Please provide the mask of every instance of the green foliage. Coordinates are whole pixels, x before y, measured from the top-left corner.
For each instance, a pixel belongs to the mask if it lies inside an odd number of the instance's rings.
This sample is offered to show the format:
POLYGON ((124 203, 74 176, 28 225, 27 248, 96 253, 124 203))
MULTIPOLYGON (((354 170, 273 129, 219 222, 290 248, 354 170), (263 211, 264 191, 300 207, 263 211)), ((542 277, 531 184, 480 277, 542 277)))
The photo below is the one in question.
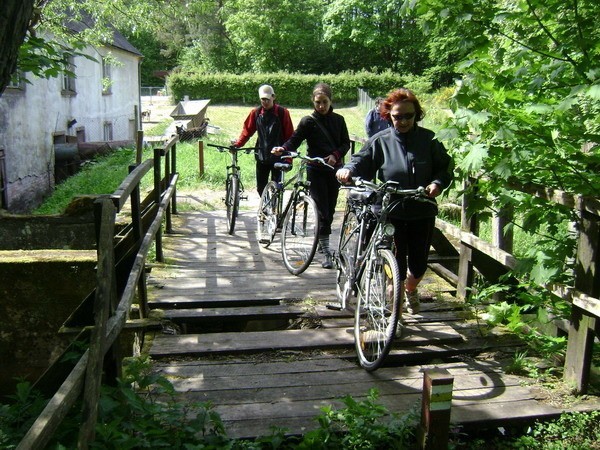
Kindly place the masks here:
POLYGON ((274 87, 277 94, 277 101, 286 106, 305 107, 310 104, 312 89, 319 82, 328 82, 332 87, 334 104, 355 103, 357 96, 357 88, 362 87, 369 91, 372 96, 385 94, 392 89, 405 86, 409 87, 418 93, 430 91, 430 84, 423 78, 397 74, 389 71, 378 74, 369 72, 345 73, 334 75, 310 75, 292 74, 280 72, 272 73, 248 73, 239 75, 219 73, 211 74, 180 71, 172 74, 168 81, 170 90, 175 99, 182 99, 186 94, 192 99, 201 99, 210 98, 213 103, 256 103, 258 87, 262 84, 270 84, 274 87))
POLYGON ((378 72, 391 71, 404 74, 422 75, 431 64, 426 47, 423 43, 427 40, 412 13, 402 9, 403 0, 334 0, 328 4, 324 18, 324 42, 334 47, 336 62, 343 59, 346 70, 358 70, 362 69, 378 72))
POLYGON ((417 415, 415 411, 410 411, 404 415, 390 414, 386 408, 376 403, 379 396, 375 389, 371 389, 366 399, 360 402, 347 395, 343 400, 347 407, 337 410, 330 406, 322 409, 322 414, 318 416, 319 428, 305 434, 302 441, 296 448, 300 449, 371 449, 375 448, 398 449, 408 448, 414 444, 414 431, 417 415))
POLYGON ((515 209, 515 217, 522 217, 521 227, 529 233, 537 233, 544 246, 532 248, 521 267, 530 279, 542 283, 566 281, 575 244, 572 235, 565 231, 564 223, 575 220, 574 211, 566 211, 528 195, 511 192, 507 186, 534 183, 546 188, 593 196, 600 194, 600 119, 599 87, 600 71, 598 64, 600 33, 594 21, 600 12, 600 4, 590 0, 583 0, 574 10, 559 0, 515 2, 473 0, 457 2, 450 5, 436 0, 424 0, 414 4, 422 24, 436 36, 460 30, 461 42, 459 55, 463 62, 455 69, 463 74, 451 103, 452 117, 439 135, 453 151, 459 178, 475 178, 479 183, 465 192, 473 213, 500 211, 507 203, 515 209), (542 226, 547 227, 544 235, 539 233, 542 226))
POLYGON ((528 285, 521 284, 515 285, 507 278, 503 278, 503 284, 488 285, 472 291, 468 304, 476 310, 478 318, 482 309, 487 310, 481 316, 489 326, 503 325, 510 331, 521 337, 532 350, 546 358, 554 358, 565 353, 567 340, 565 336, 555 337, 546 334, 538 329, 537 322, 539 321, 537 311, 541 310, 548 311, 553 317, 566 318, 570 313, 569 305, 561 299, 556 298, 543 289, 532 284, 528 285), (511 299, 490 304, 494 294, 502 294, 511 299))
POLYGON ((0 448, 4 449, 15 448, 15 444, 22 438, 46 405, 46 401, 38 392, 33 390, 31 384, 27 382, 20 382, 17 385, 15 394, 7 397, 12 401, 8 404, 0 404, 0 448))
POLYGON ((569 450, 592 449, 597 448, 600 441, 600 412, 595 411, 587 413, 570 413, 561 415, 559 419, 547 422, 540 422, 528 429, 526 434, 516 438, 511 442, 506 443, 506 439, 502 439, 507 445, 502 448, 541 450, 569 450))

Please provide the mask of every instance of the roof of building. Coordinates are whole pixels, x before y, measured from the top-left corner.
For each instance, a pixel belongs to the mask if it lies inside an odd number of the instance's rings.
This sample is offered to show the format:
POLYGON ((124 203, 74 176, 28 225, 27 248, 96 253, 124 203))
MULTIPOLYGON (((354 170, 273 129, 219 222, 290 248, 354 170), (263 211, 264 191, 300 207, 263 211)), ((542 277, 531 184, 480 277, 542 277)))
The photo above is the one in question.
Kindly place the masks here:
MULTIPOLYGON (((82 12, 80 17, 75 18, 73 14, 66 13, 70 16, 67 20, 65 24, 67 28, 75 33, 79 33, 87 29, 93 28, 95 23, 94 19, 89 14, 82 12)), ((141 52, 135 47, 114 27, 110 26, 112 30, 112 42, 106 42, 106 45, 112 46, 131 53, 141 56, 143 56, 141 52)))

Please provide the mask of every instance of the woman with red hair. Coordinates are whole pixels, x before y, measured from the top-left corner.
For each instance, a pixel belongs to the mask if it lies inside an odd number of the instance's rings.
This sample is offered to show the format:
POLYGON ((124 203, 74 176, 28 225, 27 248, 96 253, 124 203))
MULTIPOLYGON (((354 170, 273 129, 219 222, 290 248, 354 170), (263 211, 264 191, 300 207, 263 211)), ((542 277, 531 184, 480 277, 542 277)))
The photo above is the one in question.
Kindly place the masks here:
MULTIPOLYGON (((381 110, 382 117, 391 121, 394 126, 376 134, 367 141, 359 153, 355 154, 350 162, 335 174, 341 183, 349 183, 352 177, 359 177, 369 180, 377 179, 382 182, 397 181, 402 189, 413 189, 423 186, 431 199, 437 197, 452 182, 452 161, 443 145, 435 137, 434 132, 418 125, 425 115, 419 101, 412 91, 402 88, 391 92, 383 102, 381 110)), ((420 312, 420 299, 417 288, 427 268, 428 255, 438 210, 435 204, 413 200, 406 200, 389 214, 395 227, 394 240, 402 284, 408 301, 406 307, 410 315, 420 312)))

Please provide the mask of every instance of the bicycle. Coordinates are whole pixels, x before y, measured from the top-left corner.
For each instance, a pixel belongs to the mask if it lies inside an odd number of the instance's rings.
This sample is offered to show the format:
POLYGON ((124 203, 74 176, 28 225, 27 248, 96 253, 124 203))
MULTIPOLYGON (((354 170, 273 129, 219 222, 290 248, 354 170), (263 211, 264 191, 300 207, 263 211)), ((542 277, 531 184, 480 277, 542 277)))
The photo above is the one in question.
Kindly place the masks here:
POLYGON ((389 353, 399 325, 401 334, 402 324, 402 306, 403 302, 399 269, 394 253, 394 227, 388 218, 390 211, 400 203, 409 199, 436 203, 427 196, 424 188, 402 190, 397 182, 389 181, 379 185, 354 177, 355 187, 341 187, 349 190, 339 239, 338 250, 335 255, 336 267, 336 289, 339 305, 336 309, 349 309, 349 303, 352 293, 356 295, 354 334, 355 345, 360 365, 369 372, 379 368, 389 353))
POLYGON ((297 173, 286 182, 284 174, 292 169, 292 164, 286 163, 277 163, 273 166, 283 172, 282 182, 270 181, 263 191, 260 201, 257 216, 258 227, 257 232, 259 241, 263 246, 267 247, 272 243, 277 231, 282 231, 281 249, 284 265, 291 274, 298 275, 305 271, 313 260, 318 243, 319 217, 315 201, 311 198, 308 190, 310 182, 306 180, 306 162, 316 162, 334 169, 320 157, 307 157, 295 152, 286 152, 283 157, 290 158, 297 158, 302 160, 297 173), (291 193, 284 206, 284 194, 289 186, 293 186, 291 193))
POLYGON ((239 148, 232 146, 226 146, 208 143, 208 146, 216 148, 220 152, 228 152, 231 156, 231 164, 227 166, 227 173, 225 187, 225 196, 224 200, 226 205, 227 213, 228 234, 233 235, 237 217, 238 216, 240 199, 247 199, 247 197, 243 197, 244 189, 241 178, 240 168, 238 164, 238 154, 243 151, 247 154, 255 151, 255 147, 245 148, 239 148))

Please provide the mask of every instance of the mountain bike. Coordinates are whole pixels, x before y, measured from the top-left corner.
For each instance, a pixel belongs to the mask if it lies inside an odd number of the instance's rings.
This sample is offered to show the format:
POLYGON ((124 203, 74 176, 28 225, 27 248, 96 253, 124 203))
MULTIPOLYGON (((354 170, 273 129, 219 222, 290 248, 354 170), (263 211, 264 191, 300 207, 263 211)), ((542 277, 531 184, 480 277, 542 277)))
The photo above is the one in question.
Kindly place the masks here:
POLYGON ((402 328, 402 297, 400 275, 394 252, 393 238, 395 230, 388 217, 391 210, 399 204, 409 199, 436 203, 428 197, 424 188, 404 190, 399 188, 398 183, 390 181, 378 185, 355 177, 355 187, 342 187, 349 190, 339 239, 338 250, 335 255, 336 267, 336 290, 339 303, 338 309, 351 309, 349 304, 352 294, 356 295, 354 334, 355 345, 360 365, 368 371, 373 371, 380 367, 391 348, 393 340, 402 328))
POLYGON ((322 158, 304 156, 295 152, 286 152, 283 156, 287 158, 299 158, 301 162, 297 173, 286 182, 284 174, 292 169, 292 164, 286 163, 277 163, 273 166, 283 172, 282 182, 270 181, 262 193, 257 215, 258 232, 258 241, 267 248, 272 242, 278 230, 282 233, 281 249, 284 264, 288 271, 294 275, 298 275, 305 271, 313 260, 318 243, 319 217, 315 201, 310 197, 309 190, 310 183, 306 178, 306 162, 316 162, 331 168, 322 158), (284 199, 286 191, 292 185, 292 189, 285 202, 284 199))
POLYGON ((239 152, 244 152, 247 154, 255 151, 255 147, 247 148, 239 148, 232 146, 224 146, 209 143, 208 146, 216 148, 220 152, 228 152, 231 157, 231 164, 227 166, 227 172, 225 188, 225 196, 224 201, 226 205, 227 213, 228 234, 232 235, 234 232, 236 221, 238 215, 240 199, 248 199, 243 196, 244 189, 241 178, 240 168, 238 164, 238 156, 239 152))

